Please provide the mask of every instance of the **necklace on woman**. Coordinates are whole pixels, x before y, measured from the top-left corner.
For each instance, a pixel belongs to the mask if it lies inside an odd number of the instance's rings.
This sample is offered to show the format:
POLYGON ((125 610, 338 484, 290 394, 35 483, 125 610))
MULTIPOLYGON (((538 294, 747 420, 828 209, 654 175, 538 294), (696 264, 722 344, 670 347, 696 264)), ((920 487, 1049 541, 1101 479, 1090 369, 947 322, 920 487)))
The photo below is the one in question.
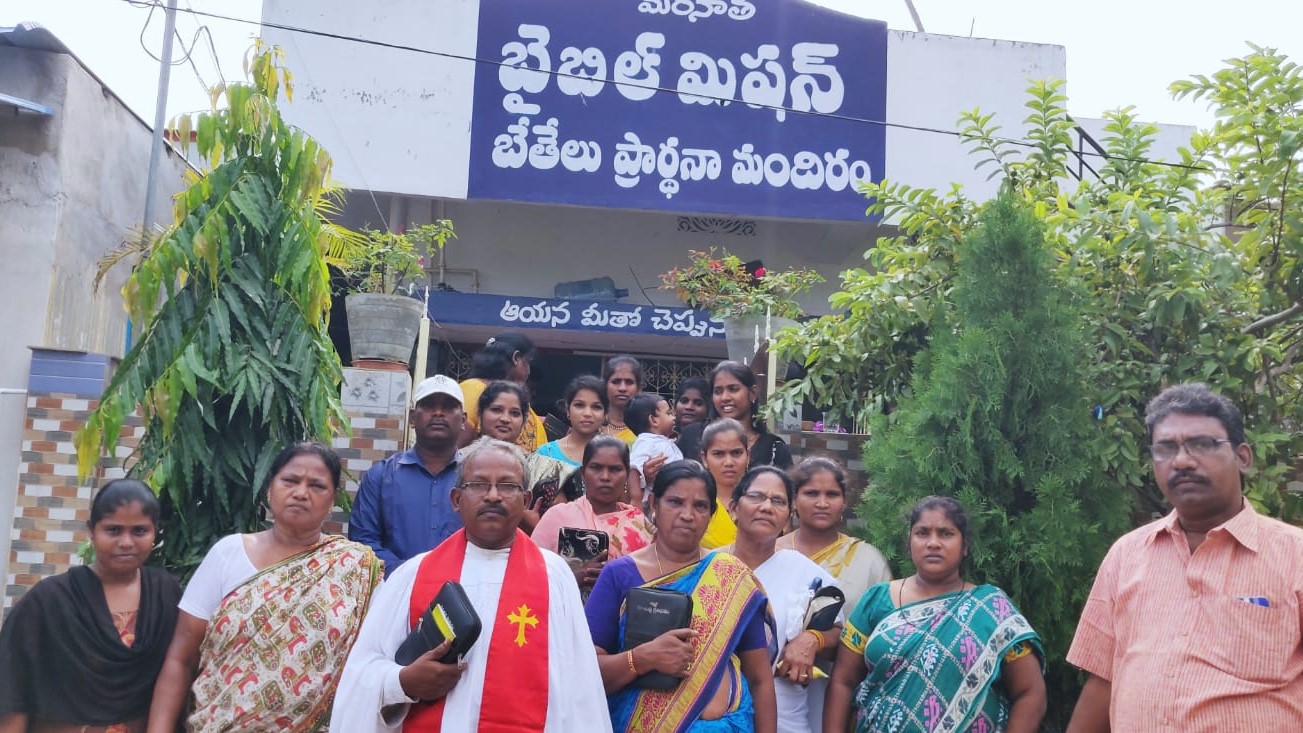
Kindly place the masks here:
MULTIPOLYGON (((657 565, 658 577, 663 577, 665 573, 659 552, 658 545, 654 540, 651 544, 652 546, 657 565)), ((701 559, 701 549, 698 548, 697 553, 697 557, 688 563, 695 562, 701 559)), ((686 567, 686 565, 684 565, 679 568, 686 567)))

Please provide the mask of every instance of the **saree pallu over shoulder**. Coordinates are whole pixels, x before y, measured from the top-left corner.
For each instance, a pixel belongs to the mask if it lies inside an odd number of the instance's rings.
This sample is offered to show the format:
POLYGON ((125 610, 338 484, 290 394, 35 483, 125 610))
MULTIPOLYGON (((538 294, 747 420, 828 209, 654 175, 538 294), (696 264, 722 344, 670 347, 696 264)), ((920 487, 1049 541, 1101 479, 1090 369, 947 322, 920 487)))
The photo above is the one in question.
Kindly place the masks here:
POLYGON ((202 645, 199 671, 192 688, 195 709, 186 722, 186 730, 204 733, 234 730, 257 731, 317 731, 326 726, 340 672, 356 637, 374 590, 382 576, 382 567, 369 547, 332 535, 320 545, 260 571, 228 594, 214 613, 202 645))
POLYGON ((848 612, 853 609, 868 588, 874 585, 891 579, 890 568, 885 558, 877 548, 859 539, 842 534, 832 544, 810 555, 810 559, 822 567, 837 579, 846 597, 845 608, 848 612))
POLYGON ((1005 660, 1030 645, 1043 660, 1044 654, 1038 635, 1005 594, 995 586, 983 585, 971 590, 939 596, 891 610, 867 635, 859 629, 847 629, 865 640, 864 653, 869 673, 856 694, 856 731, 890 733, 905 731, 997 733, 1004 730, 1008 717, 1008 699, 992 685, 998 680, 1005 660))
MULTIPOLYGON (((730 554, 714 552, 697 562, 668 575, 650 581, 642 586, 681 591, 693 597, 692 627, 698 634, 693 641, 693 659, 688 674, 673 691, 645 690, 629 686, 609 698, 614 730, 643 733, 684 733, 694 725, 726 676, 731 677, 733 693, 729 701, 728 713, 738 712, 750 703, 735 653, 745 628, 755 614, 767 612, 767 598, 750 569, 730 554)), ((624 637, 625 611, 621 608, 620 637, 624 637)))

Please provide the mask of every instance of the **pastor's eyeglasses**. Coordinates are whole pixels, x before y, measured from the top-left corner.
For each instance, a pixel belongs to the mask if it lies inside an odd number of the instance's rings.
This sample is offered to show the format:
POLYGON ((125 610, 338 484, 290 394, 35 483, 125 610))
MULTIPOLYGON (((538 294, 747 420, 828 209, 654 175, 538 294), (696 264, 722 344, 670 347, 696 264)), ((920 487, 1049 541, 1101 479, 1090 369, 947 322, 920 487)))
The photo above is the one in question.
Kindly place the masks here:
POLYGON ((1222 444, 1232 444, 1232 440, 1215 438, 1210 436, 1195 436, 1179 441, 1159 441, 1149 445, 1149 451, 1154 461, 1160 463, 1174 459, 1179 453, 1183 446, 1190 457, 1201 458, 1214 454, 1222 444))
POLYGON ((457 487, 467 494, 479 497, 486 496, 492 489, 496 488, 498 495, 504 499, 517 498, 524 492, 525 488, 522 484, 511 482, 468 481, 461 484, 457 487))

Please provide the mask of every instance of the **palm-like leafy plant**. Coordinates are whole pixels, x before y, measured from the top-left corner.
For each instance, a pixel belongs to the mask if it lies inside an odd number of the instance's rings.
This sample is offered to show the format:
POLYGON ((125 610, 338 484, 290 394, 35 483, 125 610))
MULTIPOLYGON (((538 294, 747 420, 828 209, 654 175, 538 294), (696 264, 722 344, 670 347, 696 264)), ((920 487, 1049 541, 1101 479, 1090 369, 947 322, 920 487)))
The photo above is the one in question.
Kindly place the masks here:
POLYGON ((183 140, 195 129, 198 149, 211 166, 211 173, 190 176, 187 188, 175 197, 175 222, 155 238, 146 238, 123 292, 125 307, 139 329, 139 338, 124 358, 87 423, 75 436, 80 475, 87 476, 104 450, 112 453, 127 415, 138 410, 146 430, 128 471, 147 480, 161 496, 161 549, 154 558, 173 570, 188 574, 216 539, 227 533, 253 530, 261 523, 262 490, 275 449, 289 442, 306 439, 327 440, 345 421, 337 389, 343 373, 326 329, 331 299, 327 253, 341 254, 359 239, 323 218, 338 202, 330 182, 331 158, 312 138, 285 123, 276 104, 282 91, 291 99, 291 78, 279 50, 256 47, 244 66, 249 82, 215 88, 212 111, 178 119, 177 130, 183 140))

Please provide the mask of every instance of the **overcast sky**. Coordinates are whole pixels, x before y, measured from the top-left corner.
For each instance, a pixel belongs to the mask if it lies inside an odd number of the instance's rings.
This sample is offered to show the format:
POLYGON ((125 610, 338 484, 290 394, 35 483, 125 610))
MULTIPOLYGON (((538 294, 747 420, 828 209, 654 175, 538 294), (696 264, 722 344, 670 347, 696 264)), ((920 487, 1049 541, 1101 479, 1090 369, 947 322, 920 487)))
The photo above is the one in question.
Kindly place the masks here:
MULTIPOLYGON (((1247 53, 1246 41, 1277 48, 1303 62, 1303 0, 1095 0, 1089 3, 1070 3, 1053 0, 914 0, 927 32, 1055 44, 1067 47, 1069 110, 1078 116, 1097 117, 1106 109, 1133 104, 1144 118, 1161 122, 1208 125, 1212 118, 1200 104, 1173 101, 1165 89, 1175 79, 1216 71, 1223 59, 1247 53)), ((0 26, 35 20, 53 30, 108 86, 148 121, 152 121, 159 66, 140 44, 157 54, 161 46, 162 14, 118 0, 0 0, 0 26)), ((187 47, 200 26, 208 26, 216 45, 216 61, 203 39, 192 53, 193 68, 188 62, 173 69, 168 108, 169 115, 208 107, 203 85, 218 80, 218 63, 227 78, 240 79, 240 61, 256 29, 250 25, 213 20, 181 12, 177 27, 187 47)), ((904 0, 813 0, 830 8, 887 21, 890 28, 914 30, 904 0)), ((181 0, 179 6, 255 20, 260 17, 261 0, 181 0)))

